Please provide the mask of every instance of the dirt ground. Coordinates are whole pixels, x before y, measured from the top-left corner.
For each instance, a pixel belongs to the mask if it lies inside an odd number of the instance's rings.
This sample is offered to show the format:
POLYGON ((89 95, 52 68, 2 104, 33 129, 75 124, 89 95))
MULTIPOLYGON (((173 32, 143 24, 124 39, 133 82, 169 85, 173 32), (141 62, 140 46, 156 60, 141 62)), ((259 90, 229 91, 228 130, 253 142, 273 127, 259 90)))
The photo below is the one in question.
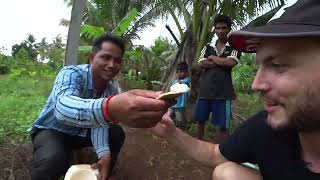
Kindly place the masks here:
POLYGON ((211 168, 206 167, 191 159, 169 144, 166 141, 151 134, 145 130, 126 128, 126 140, 123 148, 116 168, 117 176, 122 180, 130 179, 131 180, 196 180, 210 180, 212 172, 211 168))
MULTIPOLYGON (((121 180, 196 180, 209 180, 211 176, 212 170, 196 162, 180 152, 162 139, 154 136, 146 130, 127 128, 125 128, 126 134, 126 139, 115 168, 116 175, 121 180)), ((30 163, 32 155, 32 146, 30 142, 25 143, 14 147, 4 146, 0 147, 0 151, 1 155, 0 160, 0 179, 3 180, 7 179, 10 180, 25 180, 30 179, 29 175, 30 169, 30 163)))

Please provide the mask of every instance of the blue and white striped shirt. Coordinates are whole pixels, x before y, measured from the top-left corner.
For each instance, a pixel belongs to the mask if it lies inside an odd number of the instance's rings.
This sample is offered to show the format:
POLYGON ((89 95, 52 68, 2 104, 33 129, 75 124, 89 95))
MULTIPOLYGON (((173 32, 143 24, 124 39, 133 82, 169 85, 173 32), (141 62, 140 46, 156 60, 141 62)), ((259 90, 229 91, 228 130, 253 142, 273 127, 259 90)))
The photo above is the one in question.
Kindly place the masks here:
POLYGON ((109 81, 106 85, 105 89, 100 97, 96 97, 96 93, 94 88, 91 65, 87 64, 82 65, 77 65, 67 66, 61 69, 56 78, 54 84, 52 91, 48 99, 46 104, 33 124, 27 131, 33 132, 37 129, 52 129, 72 135, 86 137, 89 129, 91 133, 91 140, 99 159, 103 155, 110 153, 108 138, 109 137, 108 130, 108 124, 103 116, 102 103, 105 97, 118 94, 118 90, 113 81, 109 81))

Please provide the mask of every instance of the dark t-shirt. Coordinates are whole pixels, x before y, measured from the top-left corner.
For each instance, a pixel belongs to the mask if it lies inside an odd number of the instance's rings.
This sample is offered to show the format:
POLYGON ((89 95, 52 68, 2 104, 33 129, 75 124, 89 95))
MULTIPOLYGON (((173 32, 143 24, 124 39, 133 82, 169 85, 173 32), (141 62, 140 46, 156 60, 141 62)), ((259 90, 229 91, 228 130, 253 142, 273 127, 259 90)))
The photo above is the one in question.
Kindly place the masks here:
POLYGON ((300 157, 300 145, 297 132, 275 131, 266 123, 267 113, 265 112, 260 112, 241 125, 228 140, 220 144, 220 151, 225 158, 233 162, 242 163, 246 162, 258 164, 259 168, 264 180, 276 180, 280 179, 287 180, 320 180, 320 173, 314 173, 310 171, 300 157))
MULTIPOLYGON (((212 68, 204 69, 201 75, 200 80, 200 85, 198 97, 200 99, 221 99, 230 100, 235 99, 235 95, 233 87, 232 82, 231 72, 232 68, 228 67, 217 66, 212 68)), ((224 58, 230 57, 231 56, 235 58, 239 58, 240 57, 240 53, 239 53, 235 50, 234 50, 228 45, 226 45, 224 50, 223 50, 220 55, 216 47, 208 44, 208 46, 207 44, 202 52, 202 54, 201 58, 206 58, 211 55, 218 56, 224 58)))

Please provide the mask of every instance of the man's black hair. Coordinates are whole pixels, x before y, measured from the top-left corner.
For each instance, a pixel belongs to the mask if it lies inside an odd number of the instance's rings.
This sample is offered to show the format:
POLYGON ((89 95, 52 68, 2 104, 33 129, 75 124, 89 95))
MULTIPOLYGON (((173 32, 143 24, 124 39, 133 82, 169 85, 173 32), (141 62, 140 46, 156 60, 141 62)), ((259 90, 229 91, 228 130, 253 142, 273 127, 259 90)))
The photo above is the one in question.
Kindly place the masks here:
POLYGON ((122 54, 124 53, 125 49, 125 44, 123 40, 119 37, 108 34, 105 34, 101 36, 95 39, 95 40, 92 47, 92 52, 95 53, 96 53, 101 50, 102 46, 103 43, 106 42, 110 42, 116 45, 122 50, 122 54))
POLYGON ((177 70, 182 70, 187 72, 188 71, 188 67, 187 63, 183 62, 182 62, 178 64, 176 70, 179 71, 177 70))
POLYGON ((223 15, 217 15, 214 20, 214 26, 215 26, 219 23, 226 23, 229 28, 229 30, 231 30, 232 22, 231 18, 229 16, 223 15))

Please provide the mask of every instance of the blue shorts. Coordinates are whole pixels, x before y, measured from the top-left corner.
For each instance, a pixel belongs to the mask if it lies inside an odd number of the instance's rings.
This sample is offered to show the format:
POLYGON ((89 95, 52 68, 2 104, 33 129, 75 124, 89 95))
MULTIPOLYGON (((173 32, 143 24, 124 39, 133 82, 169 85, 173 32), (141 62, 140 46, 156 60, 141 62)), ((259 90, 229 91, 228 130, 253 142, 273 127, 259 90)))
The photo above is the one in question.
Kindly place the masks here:
POLYGON ((209 119, 210 113, 212 113, 211 116, 211 122, 212 124, 221 128, 228 128, 230 127, 231 113, 231 100, 213 100, 201 99, 197 99, 195 107, 194 116, 194 120, 199 123, 203 123, 209 119))

